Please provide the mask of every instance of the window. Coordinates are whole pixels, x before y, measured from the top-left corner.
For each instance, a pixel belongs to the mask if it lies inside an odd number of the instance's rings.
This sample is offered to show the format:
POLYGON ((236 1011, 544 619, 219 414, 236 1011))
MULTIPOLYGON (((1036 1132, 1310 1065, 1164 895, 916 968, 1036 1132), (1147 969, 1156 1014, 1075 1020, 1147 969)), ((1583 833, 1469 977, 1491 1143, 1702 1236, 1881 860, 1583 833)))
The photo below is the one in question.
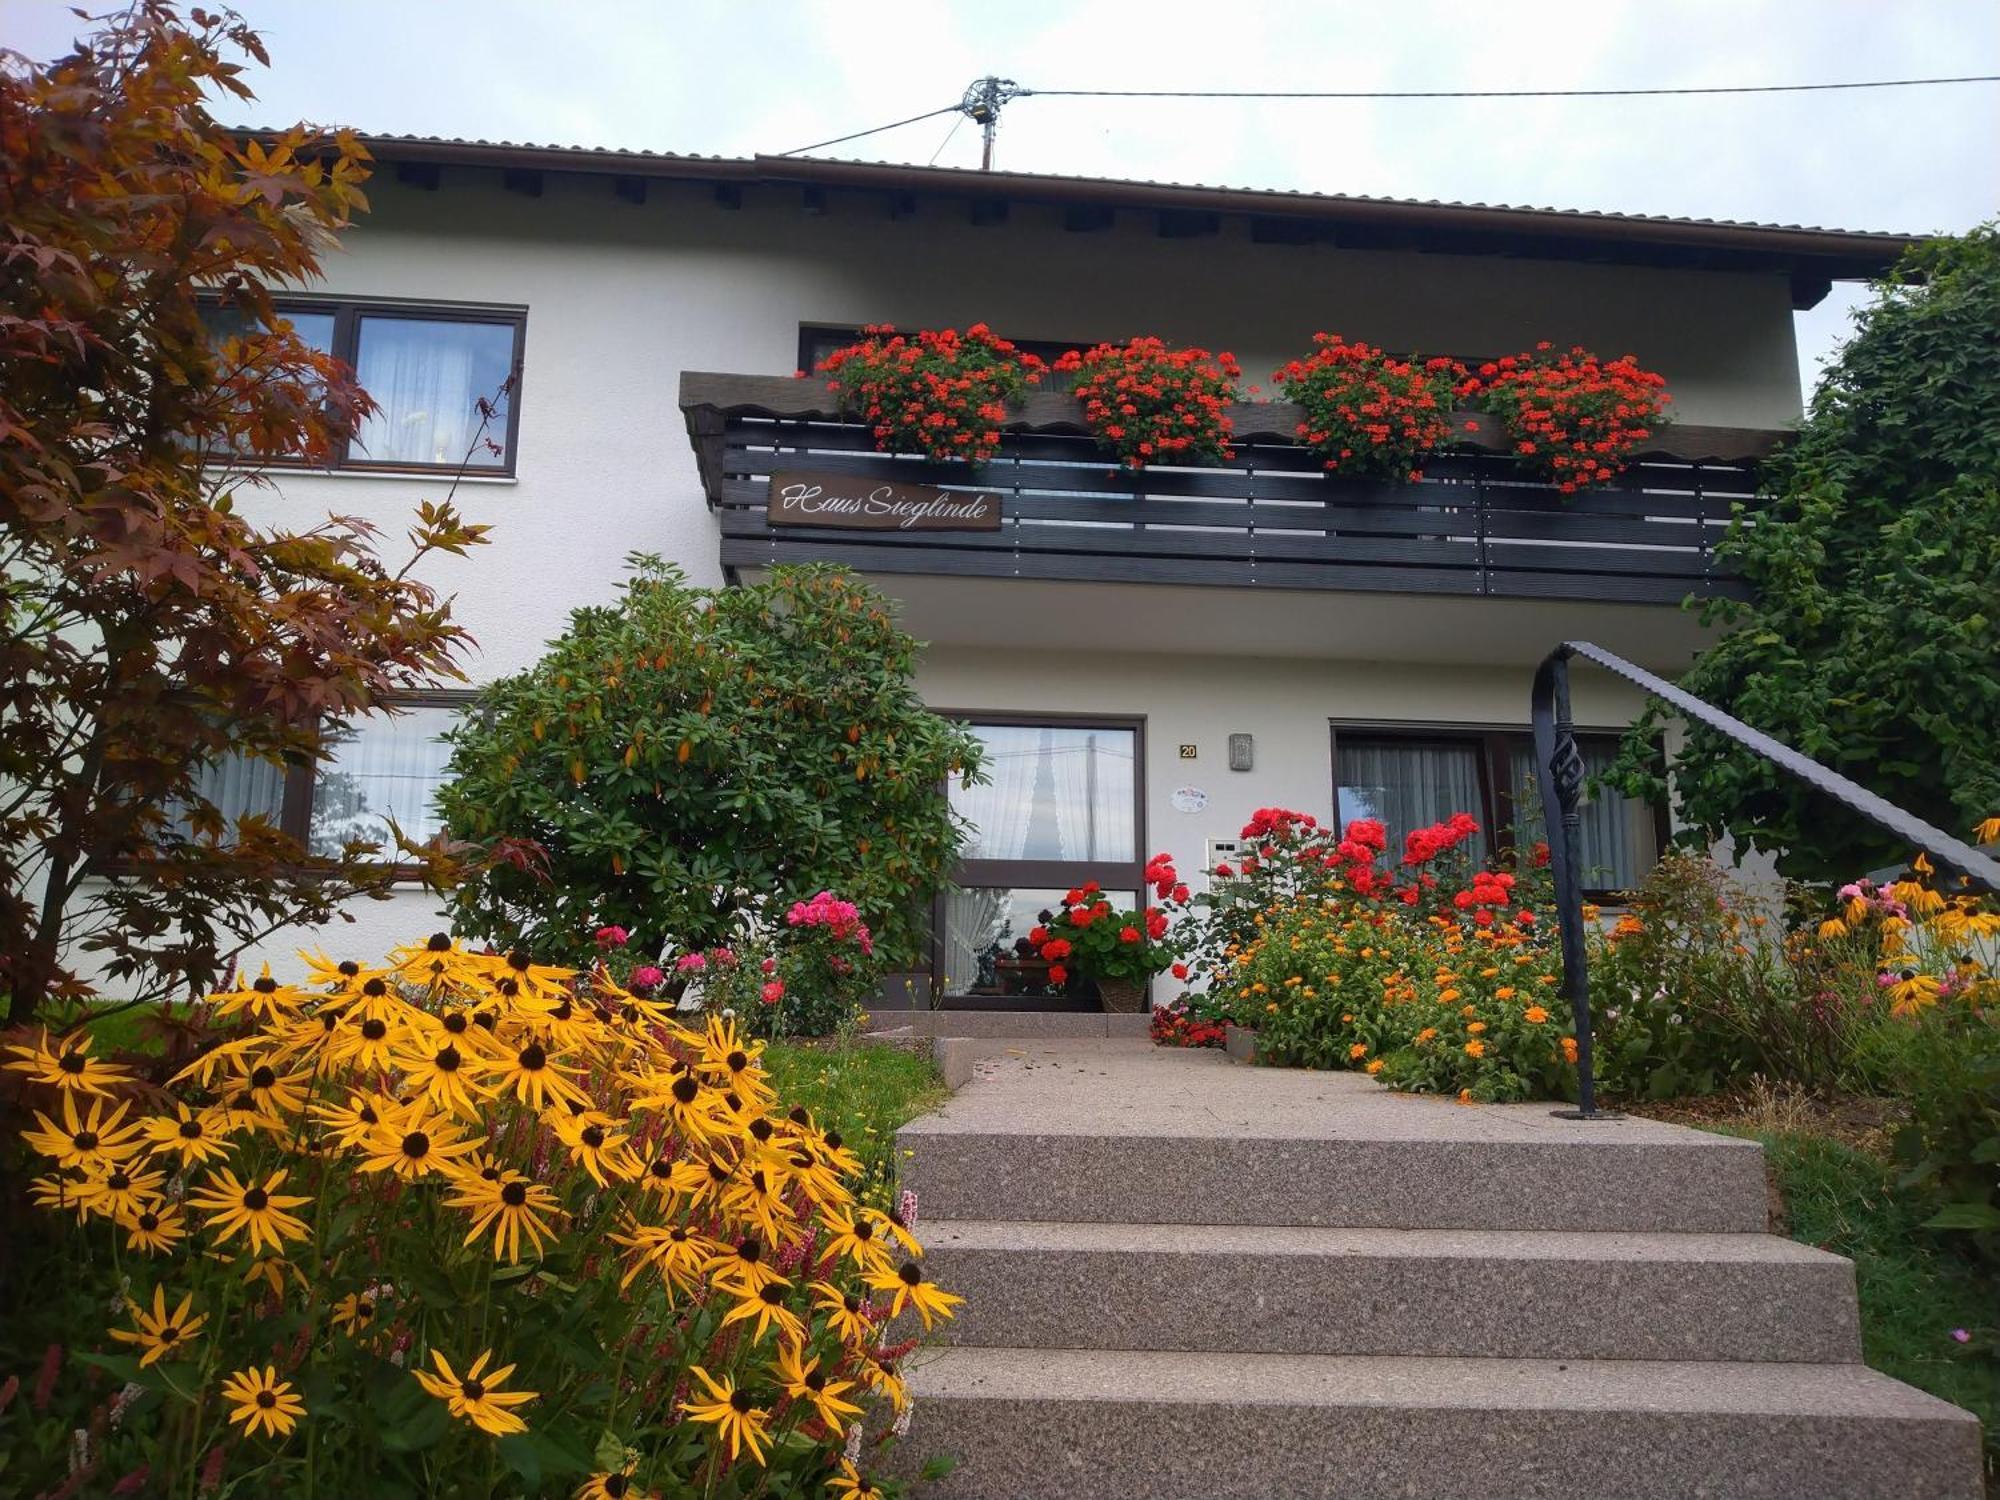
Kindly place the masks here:
MULTIPOLYGON (((976 714, 967 725, 983 743, 986 784, 970 786, 954 775, 947 788, 952 807, 971 824, 954 891, 940 900, 934 915, 936 974, 950 996, 1016 997, 1058 1004, 1042 961, 1026 948, 1026 934, 1069 888, 1095 879, 1114 901, 1132 904, 1143 884, 1140 869, 1143 735, 1138 720, 976 714)), ((1086 982, 1072 979, 1067 992, 1079 1003, 1088 999, 1086 982)))
MULTIPOLYGON (((346 469, 442 469, 503 474, 513 473, 525 315, 524 311, 320 300, 281 301, 276 308, 305 341, 347 363, 379 408, 334 458, 334 467, 346 469), (491 401, 496 413, 482 433, 478 402, 491 401)), ((252 326, 235 308, 217 303, 204 306, 202 317, 217 338, 248 332, 252 326)))
POLYGON ((442 702, 407 706, 399 714, 372 714, 360 717, 329 738, 327 758, 319 763, 313 786, 309 818, 309 849, 314 856, 337 857, 346 843, 358 840, 381 843, 386 851, 395 847, 390 820, 413 842, 427 841, 442 826, 433 802, 450 754, 443 737, 460 710, 442 702))
MULTIPOLYGON (((1480 821, 1482 832, 1470 842, 1475 860, 1545 838, 1545 824, 1534 789, 1533 740, 1524 732, 1442 729, 1403 730, 1372 726, 1336 726, 1333 737, 1335 797, 1339 822, 1371 817, 1387 824, 1393 851, 1407 832, 1464 810, 1480 821)), ((1662 810, 1607 788, 1592 788, 1587 778, 1580 821, 1580 866, 1585 888, 1601 896, 1636 887, 1652 867, 1664 837, 1662 810)), ((1590 779, 1605 770, 1617 758, 1617 735, 1578 735, 1578 744, 1590 779)))
POLYGON ((338 858, 347 842, 361 841, 381 844, 384 862, 396 862, 390 819, 414 842, 427 841, 442 827, 433 801, 450 756, 444 736, 461 712, 468 694, 436 694, 401 705, 396 712, 378 711, 362 715, 325 737, 325 757, 314 766, 294 772, 243 755, 232 755, 203 769, 198 783, 203 796, 215 805, 227 829, 243 816, 260 816, 302 841, 313 857, 338 858))

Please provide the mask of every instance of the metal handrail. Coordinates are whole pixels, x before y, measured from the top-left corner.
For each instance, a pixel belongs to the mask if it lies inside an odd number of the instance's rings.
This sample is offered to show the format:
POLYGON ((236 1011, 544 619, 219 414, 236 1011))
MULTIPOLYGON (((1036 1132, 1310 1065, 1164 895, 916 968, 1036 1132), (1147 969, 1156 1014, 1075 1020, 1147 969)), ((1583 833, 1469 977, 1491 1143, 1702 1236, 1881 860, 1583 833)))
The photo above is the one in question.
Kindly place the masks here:
POLYGON ((2000 891, 2000 862, 1671 683, 1590 642, 1568 641, 1558 646, 1538 666, 1530 696, 1537 785, 1551 834, 1549 843, 1564 967, 1564 985, 1574 1018, 1579 1088, 1577 1108, 1553 1112, 1568 1120, 1616 1118, 1596 1106, 1582 893, 1579 868, 1580 796, 1587 773, 1575 737, 1569 702, 1568 665, 1571 658, 1583 659, 1618 675, 1691 719, 1716 730, 1882 828, 1987 891, 2000 891))

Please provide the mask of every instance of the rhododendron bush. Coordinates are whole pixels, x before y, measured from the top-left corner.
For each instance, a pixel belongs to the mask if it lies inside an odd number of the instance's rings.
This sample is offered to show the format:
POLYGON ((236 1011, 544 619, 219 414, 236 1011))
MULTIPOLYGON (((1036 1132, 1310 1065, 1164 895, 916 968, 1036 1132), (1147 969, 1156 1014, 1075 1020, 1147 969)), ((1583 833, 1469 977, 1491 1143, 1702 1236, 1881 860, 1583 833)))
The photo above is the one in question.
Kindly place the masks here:
POLYGON ((1575 1046, 1566 1004, 1559 995, 1560 962, 1552 920, 1544 923, 1541 851, 1521 870, 1475 867, 1465 852, 1479 825, 1466 813, 1408 833, 1395 851, 1381 822, 1356 819, 1337 832, 1288 809, 1263 809, 1244 828, 1245 866, 1217 868, 1222 885, 1255 882, 1253 899, 1217 903, 1229 930, 1209 951, 1210 1002, 1232 1022, 1257 1029, 1259 1059, 1283 1065, 1364 1070, 1392 1086, 1479 1101, 1568 1096, 1574 1089, 1575 1046))
POLYGON ((829 890, 855 907, 884 963, 915 965, 926 943, 925 902, 955 864, 962 829, 942 790, 951 773, 979 777, 980 742, 961 724, 928 710, 913 685, 916 642, 897 626, 884 597, 852 575, 830 567, 776 568, 766 582, 698 589, 662 559, 641 554, 615 603, 579 609, 535 665, 489 685, 451 733, 452 755, 437 801, 453 837, 480 852, 479 868, 451 897, 458 932, 583 963, 595 957, 591 934, 604 925, 624 930, 632 964, 665 967, 675 956, 741 943, 747 932, 781 929, 792 906, 829 890))
POLYGON ((1065 354, 1053 368, 1076 375, 1071 388, 1095 437, 1126 467, 1137 471, 1150 464, 1212 462, 1229 458, 1232 424, 1227 409, 1242 371, 1232 355, 1198 348, 1173 349, 1157 338, 1141 337, 1122 345, 1105 344, 1065 354))
POLYGON ((84 1039, 18 1033, 4 1053, 7 1082, 27 1088, 33 1200, 66 1226, 73 1261, 113 1269, 124 1296, 79 1315, 31 1391, 8 1379, 0 1395, 10 1425, 60 1400, 81 1419, 54 1444, 7 1443, 9 1494, 69 1482, 61 1494, 814 1496, 865 1484, 891 1422, 908 1407, 898 1362, 960 1300, 930 1281, 909 1222, 856 1201, 857 1157, 840 1138, 776 1097, 755 1042, 719 1013, 697 1024, 610 977, 464 949, 442 934, 369 966, 308 955, 304 984, 262 975, 207 998, 207 1046, 158 1082, 96 1060, 84 1039))

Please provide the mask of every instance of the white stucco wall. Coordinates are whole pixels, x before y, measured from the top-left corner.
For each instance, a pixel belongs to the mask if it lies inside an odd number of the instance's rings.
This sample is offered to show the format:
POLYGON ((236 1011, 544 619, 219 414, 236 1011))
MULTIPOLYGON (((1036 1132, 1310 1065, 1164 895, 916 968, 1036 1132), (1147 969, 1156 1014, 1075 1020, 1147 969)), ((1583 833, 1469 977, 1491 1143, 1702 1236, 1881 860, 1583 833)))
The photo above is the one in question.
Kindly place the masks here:
MULTIPOLYGON (((478 641, 465 666, 476 683, 529 664, 575 605, 609 598, 629 550, 661 552, 702 584, 718 584, 717 539, 675 400, 682 370, 789 373, 801 323, 937 326, 985 320, 1014 337, 1089 340, 1147 333, 1234 351, 1257 382, 1324 328, 1399 348, 1474 356, 1508 352, 1542 338, 1634 355, 1668 375, 1682 421, 1730 425, 1783 426, 1799 409, 1793 322, 1785 277, 1252 244, 1240 220, 1212 238, 1159 239, 1148 216, 1127 213, 1106 233, 1065 233, 1054 210, 1017 206, 1004 226, 972 227, 961 205, 923 203, 913 219, 890 220, 876 196, 832 194, 827 214, 805 215, 795 193, 754 190, 741 211, 719 208, 706 188, 655 185, 643 206, 615 200, 607 178, 550 176, 540 199, 504 192, 493 173, 449 170, 435 193, 380 179, 369 187, 375 211, 328 260, 324 293, 526 307, 527 320, 516 477, 463 481, 457 500, 470 519, 493 525, 492 545, 426 569, 478 641)), ((1101 658, 1054 673, 1008 641, 1004 607, 977 637, 991 649, 942 644, 925 658, 920 683, 932 701, 956 707, 1136 712, 1148 717, 1148 841, 1197 869, 1205 837, 1231 835, 1254 807, 1274 802, 1329 813, 1327 716, 1504 723, 1524 720, 1526 649, 1481 643, 1478 669, 1449 663, 1338 659, 1340 634, 1292 637, 1266 655, 1238 600, 1190 601, 1182 589, 1174 603, 1178 648, 1170 654, 1101 658), (1258 771, 1227 772, 1223 736, 1242 729, 1257 735, 1258 771), (1204 817, 1173 813, 1166 797, 1189 781, 1211 794, 1204 817), (1193 767, 1175 757, 1183 741, 1202 747, 1193 767)), ((300 474, 243 501, 251 512, 305 525, 329 510, 377 522, 392 554, 416 502, 443 494, 439 478, 300 474)), ((348 925, 267 942, 259 954, 283 961, 303 940, 370 955, 439 925, 428 898, 408 892, 352 908, 348 925)), ((1623 627, 1677 658, 1688 644, 1685 623, 1663 611, 1629 616, 1623 627)), ((1580 690, 1580 718, 1610 724, 1629 717, 1630 703, 1593 685, 1580 690)), ((1370 610, 1425 606, 1380 596, 1370 610)))

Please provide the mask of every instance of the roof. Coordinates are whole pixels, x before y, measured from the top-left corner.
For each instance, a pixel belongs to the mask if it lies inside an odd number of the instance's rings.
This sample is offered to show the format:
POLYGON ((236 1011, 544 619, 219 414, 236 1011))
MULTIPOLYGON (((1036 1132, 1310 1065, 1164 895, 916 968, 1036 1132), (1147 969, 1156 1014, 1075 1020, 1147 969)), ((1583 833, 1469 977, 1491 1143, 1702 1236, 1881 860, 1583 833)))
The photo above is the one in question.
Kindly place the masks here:
POLYGON ((996 223, 1011 202, 1061 206, 1070 229, 1106 228, 1106 210, 1128 209, 1160 215, 1160 234, 1190 236, 1213 231, 1223 216, 1248 217, 1253 238, 1270 243, 1329 243, 1341 246, 1788 273, 1797 305, 1812 306, 1834 281, 1877 277, 1923 236, 1898 233, 1597 211, 955 168, 794 156, 729 157, 452 138, 363 134, 362 141, 383 162, 608 175, 632 183, 659 180, 714 182, 720 190, 762 186, 870 191, 895 199, 946 198, 971 202, 977 222, 996 223))

